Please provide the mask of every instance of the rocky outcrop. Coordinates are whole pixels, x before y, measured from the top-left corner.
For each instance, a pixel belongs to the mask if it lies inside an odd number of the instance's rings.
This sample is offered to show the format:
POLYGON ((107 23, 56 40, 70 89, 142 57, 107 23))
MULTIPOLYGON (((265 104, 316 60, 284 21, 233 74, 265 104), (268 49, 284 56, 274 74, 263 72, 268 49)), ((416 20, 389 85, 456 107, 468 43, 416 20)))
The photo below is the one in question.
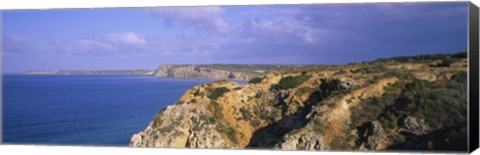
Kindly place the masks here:
POLYGON ((408 116, 402 121, 400 131, 403 131, 411 134, 418 135, 422 135, 427 134, 431 130, 429 126, 425 123, 423 119, 419 119, 413 116, 408 116))
MULTIPOLYGON (((378 117, 373 120, 354 118, 354 109, 362 109, 372 105, 364 105, 364 101, 381 98, 387 93, 403 91, 395 88, 405 89, 404 85, 413 80, 398 74, 341 72, 337 70, 310 70, 306 72, 272 72, 265 74, 260 83, 241 85, 227 80, 223 80, 197 86, 190 89, 173 105, 167 107, 155 116, 146 129, 132 136, 130 146, 137 147, 222 148, 271 148, 287 150, 382 150, 394 147, 398 143, 405 142, 403 134, 418 136, 429 135, 432 131, 426 120, 412 116, 404 116, 397 118, 389 118, 394 116, 385 116, 380 112, 378 117), (288 87, 278 87, 288 77, 309 77, 296 84, 295 79, 288 81, 288 87), (394 88, 390 87, 399 84, 394 88)), ((155 75, 161 77, 220 79, 224 78, 247 79, 247 75, 237 74, 228 71, 216 70, 194 66, 173 67, 169 66, 161 66, 155 75)), ((400 65, 395 63, 392 69, 410 73, 414 78, 436 82, 448 80, 466 68, 443 68, 439 67, 431 68, 423 64, 405 65, 411 67, 396 67, 400 65), (421 76, 421 69, 428 70, 432 77, 421 76)), ((415 143, 419 140, 407 140, 408 143, 415 143)), ((399 107, 383 107, 391 110, 399 107)), ((401 102, 408 102, 403 100, 397 100, 401 102)))
MULTIPOLYGON (((201 148, 242 148, 247 146, 253 132, 258 128, 266 124, 267 121, 257 118, 266 113, 275 113, 274 107, 267 102, 255 102, 260 98, 267 100, 276 96, 266 95, 258 97, 258 92, 265 92, 269 89, 262 85, 251 85, 243 86, 233 82, 227 81, 218 81, 216 82, 194 87, 185 93, 175 105, 169 106, 159 113, 144 131, 134 135, 131 141, 131 146, 142 147, 178 147, 201 148), (217 88, 225 88, 229 90, 223 94, 218 98, 213 98, 217 88), (257 111, 257 113, 252 112, 257 111)), ((270 78, 269 80, 275 80, 270 78)))
POLYGON ((334 96, 323 102, 329 103, 322 106, 314 107, 311 112, 315 114, 310 114, 312 121, 299 131, 287 134, 284 138, 284 142, 277 147, 280 149, 294 150, 301 149, 316 149, 322 150, 339 149, 335 145, 339 145, 343 148, 353 147, 354 143, 346 142, 339 142, 338 140, 357 135, 350 130, 345 130, 345 126, 350 125, 350 107, 357 106, 360 100, 363 100, 372 96, 378 96, 383 94, 383 88, 390 84, 397 82, 398 78, 388 78, 379 81, 375 84, 352 91, 344 95, 334 96), (317 146, 313 147, 305 148, 305 146, 317 146), (318 137, 313 139, 312 137, 318 137))
POLYGON ((339 125, 348 123, 348 106, 354 106, 360 100, 372 95, 381 94, 382 88, 396 80, 390 78, 380 81, 375 85, 354 90, 349 94, 323 99, 313 95, 316 87, 324 91, 341 89, 348 90, 351 85, 358 85, 347 78, 332 79, 328 80, 324 73, 308 73, 309 79, 296 88, 285 90, 273 90, 272 86, 278 83, 284 76, 295 76, 299 74, 280 74, 275 72, 266 75, 260 84, 241 85, 227 81, 219 81, 194 87, 185 93, 175 105, 169 106, 160 112, 144 131, 134 135, 131 140, 131 146, 140 147, 179 147, 202 148, 233 148, 256 147, 276 147, 280 149, 301 149, 318 150, 331 149, 332 137, 325 136, 337 130, 333 128, 335 124, 339 125), (313 119, 329 121, 331 129, 324 128, 323 132, 315 131, 318 126, 313 119), (212 100, 212 96, 217 88, 225 88, 229 90, 217 98, 212 100), (334 102, 336 108, 326 105, 321 106, 313 104, 323 100, 327 102, 334 102), (328 115, 319 115, 320 113, 327 114, 323 111, 329 111, 328 115))
POLYGON ((259 74, 254 74, 239 72, 225 70, 213 69, 201 66, 193 65, 172 66, 170 65, 161 65, 156 71, 153 75, 159 77, 177 78, 186 79, 209 79, 220 80, 224 79, 237 80, 248 80, 252 78, 261 75, 259 74))
POLYGON ((375 121, 368 124, 366 129, 363 131, 363 135, 359 135, 365 140, 360 144, 359 150, 364 150, 362 151, 371 150, 382 150, 388 147, 389 143, 389 138, 388 140, 387 134, 382 126, 378 121, 375 121))

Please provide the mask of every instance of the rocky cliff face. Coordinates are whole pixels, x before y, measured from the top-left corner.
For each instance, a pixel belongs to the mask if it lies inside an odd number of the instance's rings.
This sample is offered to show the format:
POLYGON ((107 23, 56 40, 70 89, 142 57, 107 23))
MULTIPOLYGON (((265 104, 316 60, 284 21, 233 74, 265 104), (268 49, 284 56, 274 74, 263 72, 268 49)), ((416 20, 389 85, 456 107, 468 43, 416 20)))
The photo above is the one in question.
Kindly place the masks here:
POLYGON ((190 79, 213 79, 220 80, 224 79, 237 80, 248 80, 256 76, 258 76, 258 74, 252 74, 225 70, 213 69, 205 67, 195 65, 177 66, 165 65, 161 65, 158 69, 154 74, 154 76, 161 77, 177 78, 190 79))
MULTIPOLYGON (((453 141, 451 137, 458 136, 462 129, 448 130, 450 137, 438 136, 459 123, 462 119, 447 122, 433 127, 430 122, 444 120, 433 120, 429 117, 428 108, 418 112, 403 110, 407 107, 418 106, 416 101, 402 99, 408 96, 412 87, 426 87, 423 85, 432 84, 427 89, 443 86, 442 84, 456 79, 467 69, 458 64, 451 67, 430 67, 426 65, 407 65, 403 67, 397 64, 387 65, 385 72, 361 72, 362 66, 348 66, 342 70, 334 69, 315 70, 306 72, 271 72, 265 75, 260 83, 242 85, 224 80, 193 87, 184 94, 176 104, 167 107, 157 114, 145 130, 132 136, 130 146, 137 147, 222 148, 270 148, 286 150, 372 150, 397 149, 416 147, 421 149, 438 148, 453 141), (450 138, 449 142, 437 142, 437 139, 450 138)), ((227 77, 234 77, 234 79, 248 79, 248 75, 236 74, 226 71, 219 71, 191 66, 173 69, 169 66, 161 66, 155 76, 161 77, 221 79, 227 77)), ((449 109, 435 107, 435 112, 449 109)))

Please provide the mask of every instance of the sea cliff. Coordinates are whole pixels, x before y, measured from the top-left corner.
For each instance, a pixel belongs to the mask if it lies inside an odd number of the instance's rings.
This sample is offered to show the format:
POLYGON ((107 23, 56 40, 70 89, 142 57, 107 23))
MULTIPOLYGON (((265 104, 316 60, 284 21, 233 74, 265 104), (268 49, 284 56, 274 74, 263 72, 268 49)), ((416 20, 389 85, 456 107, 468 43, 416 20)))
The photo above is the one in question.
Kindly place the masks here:
MULTIPOLYGON (((124 70, 71 70, 49 71, 30 71, 24 72, 24 74, 47 75, 148 75, 165 78, 190 79, 199 79, 220 80, 224 79, 246 81, 252 78, 264 75, 266 72, 288 66, 289 65, 258 65, 236 64, 201 64, 197 65, 162 65, 155 69, 124 70)), ((294 66, 299 66, 297 65, 291 65, 294 66)))
POLYGON ((143 69, 139 69, 137 70, 72 70, 52 71, 30 71, 24 72, 24 74, 37 75, 152 75, 154 71, 154 70, 143 69))
POLYGON ((259 73, 255 74, 256 73, 248 73, 232 71, 219 69, 214 69, 206 67, 195 65, 183 65, 179 66, 165 65, 161 65, 153 75, 159 77, 179 78, 184 79, 210 79, 219 80, 223 79, 240 80, 248 80, 256 76, 260 75, 259 73))
MULTIPOLYGON (((454 61, 433 57, 419 57, 412 60, 403 60, 403 58, 380 60, 374 62, 332 66, 317 68, 300 68, 281 71, 272 71, 244 85, 226 80, 222 80, 194 87, 188 90, 175 104, 168 106, 158 113, 144 130, 132 136, 130 146, 137 147, 216 148, 266 148, 288 150, 375 150, 396 149, 439 150, 465 150, 466 142, 466 69, 467 60, 463 56, 453 55, 454 61)), ((193 66, 175 70, 168 66, 162 66, 156 74, 158 76, 223 78, 233 73, 214 71, 193 66), (185 70, 196 70, 199 74, 191 75, 179 72, 185 70), (213 75, 206 74, 214 72, 219 74, 213 75)), ((247 76, 234 76, 239 79, 248 79, 247 76)))

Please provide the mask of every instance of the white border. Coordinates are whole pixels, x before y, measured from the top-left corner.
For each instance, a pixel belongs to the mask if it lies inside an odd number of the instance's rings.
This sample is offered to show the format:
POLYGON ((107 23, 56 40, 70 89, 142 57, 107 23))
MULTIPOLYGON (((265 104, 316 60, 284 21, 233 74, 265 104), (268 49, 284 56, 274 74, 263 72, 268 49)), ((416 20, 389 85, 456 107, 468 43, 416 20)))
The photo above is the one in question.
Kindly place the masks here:
MULTIPOLYGON (((31 9, 54 9, 77 8, 105 8, 128 7, 141 7, 164 6, 196 6, 219 5, 248 5, 271 4, 301 4, 324 3, 360 3, 383 2, 434 2, 431 0, 293 0, 291 1, 279 0, 194 0, 164 1, 160 0, 0 0, 0 10, 31 9)), ((100 154, 104 155, 109 154, 116 154, 120 155, 131 154, 165 154, 169 155, 186 154, 190 155, 205 154, 214 154, 243 155, 247 154, 282 155, 291 154, 300 155, 325 153, 328 154, 390 154, 401 154, 399 153, 381 153, 341 152, 290 151, 242 150, 221 150, 199 149, 171 149, 151 148, 145 149, 122 147, 97 147, 63 146, 46 146, 24 145, 0 145, 0 150, 1 154, 32 154, 69 155, 100 154)), ((433 0, 437 2, 453 1, 451 0, 433 0)), ((403 154, 422 154, 418 153, 404 152, 403 154)), ((480 6, 478 1, 471 1, 478 6, 480 6)), ((475 154, 480 154, 480 151, 476 151, 475 154)), ((464 0, 454 0, 455 1, 466 1, 464 0)), ((0 24, 2 23, 0 14, 0 24)), ((0 63, 0 71, 2 69, 0 63)), ((1 63, 1 54, 0 61, 1 63)), ((1 28, 0 33, 1 36, 1 28)))
POLYGON ((288 1, 284 0, 180 0, 174 1, 152 0, 2 0, 0 3, 0 9, 6 10, 15 9, 36 9, 69 8, 100 8, 123 7, 143 7, 166 6, 195 6, 218 5, 248 5, 271 4, 301 4, 324 3, 359 3, 382 2, 440 2, 463 1, 467 0, 292 0, 288 1))

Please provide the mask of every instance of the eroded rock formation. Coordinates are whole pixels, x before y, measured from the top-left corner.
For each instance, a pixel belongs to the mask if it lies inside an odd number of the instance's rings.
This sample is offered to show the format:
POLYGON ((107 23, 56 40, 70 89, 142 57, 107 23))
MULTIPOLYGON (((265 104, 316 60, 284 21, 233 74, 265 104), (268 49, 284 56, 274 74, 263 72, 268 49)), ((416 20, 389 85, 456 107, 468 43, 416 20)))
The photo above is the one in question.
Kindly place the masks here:
MULTIPOLYGON (((407 89, 419 87, 426 87, 421 80, 429 81, 433 85, 439 85, 444 81, 452 80, 467 69, 460 64, 452 65, 452 67, 430 67, 426 64, 393 64, 386 67, 390 71, 367 73, 356 71, 362 68, 354 65, 341 70, 316 70, 305 72, 271 72, 265 75, 260 83, 242 85, 226 80, 218 81, 194 87, 187 91, 176 104, 167 107, 157 114, 145 130, 132 136, 130 146, 137 147, 224 148, 270 148, 288 150, 381 150, 420 143, 414 147, 434 148, 432 138, 428 139, 428 135, 435 131, 443 132, 442 128, 434 128, 428 125, 429 118, 419 118, 400 110, 412 105, 402 105, 414 101, 401 100, 407 89), (380 112, 371 119, 366 118, 358 118, 351 113, 360 111, 364 108, 370 108, 372 103, 379 104, 380 112), (278 87, 283 84, 286 77, 301 77, 308 77, 292 87, 278 87), (390 100, 396 103, 377 103, 372 101, 391 101, 384 98, 393 93, 397 100, 390 100), (419 84, 414 83, 420 80, 419 84)), ((224 79, 248 79, 252 77, 247 75, 192 66, 179 67, 174 69, 169 66, 162 66, 154 75, 162 77, 224 79)))

